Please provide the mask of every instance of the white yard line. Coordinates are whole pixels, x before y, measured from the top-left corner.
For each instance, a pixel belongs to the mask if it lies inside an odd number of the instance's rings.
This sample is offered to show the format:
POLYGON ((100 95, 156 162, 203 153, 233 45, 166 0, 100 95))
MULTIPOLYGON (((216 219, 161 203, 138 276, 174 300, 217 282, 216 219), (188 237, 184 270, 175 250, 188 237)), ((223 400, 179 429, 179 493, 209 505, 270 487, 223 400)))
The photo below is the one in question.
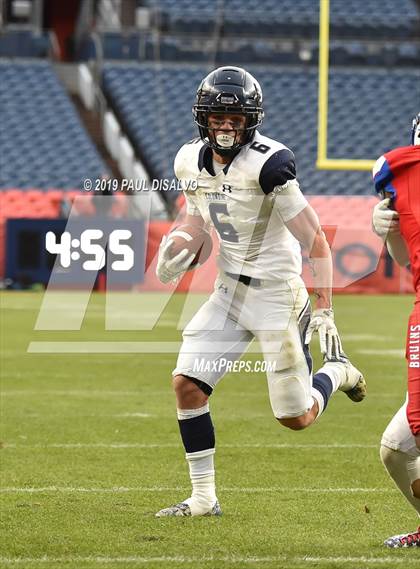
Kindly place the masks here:
POLYGON ((59 565, 69 563, 118 564, 139 564, 160 563, 164 564, 177 563, 194 564, 198 566, 202 563, 225 563, 254 565, 266 563, 278 563, 299 564, 306 563, 310 564, 329 563, 339 564, 343 563, 382 564, 388 563, 410 565, 418 565, 418 556, 410 558, 406 555, 402 557, 393 556, 375 557, 358 556, 350 557, 324 557, 302 556, 267 556, 263 557, 253 556, 203 556, 197 557, 175 556, 158 556, 154 557, 138 556, 112 557, 99 555, 97 556, 73 556, 51 557, 47 556, 39 557, 22 557, 18 558, 0 557, 0 564, 5 565, 34 563, 41 564, 54 564, 59 565))
POLYGON ((33 341, 28 344, 27 353, 54 353, 69 354, 73 353, 86 354, 133 353, 154 354, 175 353, 179 352, 181 342, 167 342, 149 341, 151 342, 123 341, 118 342, 110 341, 83 341, 79 342, 75 341, 33 341))
MULTIPOLYGON (((159 415, 141 412, 133 412, 131 413, 108 414, 102 413, 84 413, 76 414, 78 413, 70 414, 49 414, 48 417, 50 419, 54 419, 58 418, 63 419, 64 417, 69 418, 138 418, 155 418, 159 415)), ((9 418, 13 417, 20 418, 45 418, 45 414, 39 413, 28 413, 26 412, 21 414, 17 413, 6 414, 9 418)), ((3 412, 3 417, 5 417, 6 413, 3 412)))
POLYGON ((399 358, 403 358, 405 353, 403 349, 356 349, 355 352, 364 355, 383 356, 399 358))
MULTIPOLYGON (((181 448, 181 443, 85 443, 59 443, 37 444, 32 445, 28 444, 4 443, 3 449, 10 449, 21 448, 28 449, 57 448, 70 449, 97 448, 126 449, 130 448, 137 449, 176 448, 181 448)), ((245 448, 262 449, 302 449, 306 450, 315 449, 325 449, 329 450, 342 449, 374 449, 379 448, 379 442, 376 444, 296 444, 291 443, 255 444, 220 444, 217 448, 247 449, 245 448)))
MULTIPOLYGON (((76 397, 133 397, 142 398, 146 397, 150 399, 150 396, 169 397, 172 402, 173 394, 169 386, 167 389, 156 390, 140 391, 96 390, 22 390, 6 390, 0 391, 0 397, 43 396, 76 397)), ((402 395, 399 393, 375 393, 375 399, 380 398, 393 399, 397 401, 401 400, 402 395)), ((234 394, 236 398, 241 397, 249 397, 255 395, 245 391, 234 394)), ((395 380, 394 376, 381 375, 381 380, 390 379, 395 380)))
MULTIPOLYGON (((27 353, 41 353, 46 354, 51 353, 70 354, 74 353, 85 354, 135 353, 148 354, 178 354, 182 343, 178 341, 77 341, 31 341, 28 346, 27 353)), ((255 342, 246 348, 246 353, 261 353, 261 349, 258 343, 255 342)), ((217 351, 229 350, 231 346, 228 342, 217 342, 217 351)), ((216 353, 210 343, 207 351, 201 352, 211 354, 216 353)), ((195 353, 192 348, 190 353, 195 353)))
POLYGON ((283 443, 269 443, 265 444, 253 443, 248 444, 244 443, 245 444, 225 444, 217 445, 221 448, 268 448, 266 449, 275 448, 280 448, 292 449, 296 448, 301 449, 311 449, 315 448, 326 449, 339 449, 356 448, 360 449, 367 448, 378 448, 378 444, 364 444, 342 443, 321 444, 311 443, 305 444, 283 443))
POLYGON ((109 415, 104 415, 96 414, 90 415, 88 416, 97 417, 104 417, 125 418, 149 418, 154 417, 156 416, 148 413, 138 412, 133 412, 131 413, 124 413, 109 415))
MULTIPOLYGON (((68 396, 90 396, 94 397, 103 396, 140 396, 145 395, 140 391, 99 390, 90 390, 86 389, 84 390, 5 390, 0 392, 0 396, 17 396, 26 395, 30 396, 35 395, 68 396)), ((164 390, 156 392, 151 392, 155 394, 162 394, 167 391, 164 390)), ((168 388, 167 392, 171 395, 171 391, 168 388)), ((146 396, 150 396, 150 392, 148 392, 146 396)))
MULTIPOLYGON (((188 491, 188 487, 167 487, 163 486, 139 487, 113 487, 107 488, 60 486, 48 486, 44 487, 8 487, 0 488, 0 493, 6 494, 21 493, 37 494, 38 493, 90 493, 94 494, 99 493, 109 494, 120 493, 176 492, 188 491)), ((295 487, 220 487, 219 490, 223 492, 242 493, 302 493, 329 494, 333 493, 342 494, 354 494, 361 493, 368 494, 372 493, 377 494, 393 494, 398 491, 393 488, 363 488, 358 487, 354 488, 317 488, 295 487)))
POLYGON ((344 341, 373 341, 376 345, 380 341, 381 343, 388 342, 396 342, 400 339, 398 337, 386 336, 382 336, 378 337, 378 335, 365 333, 367 334, 360 333, 360 334, 349 333, 347 334, 340 334, 340 338, 344 341))

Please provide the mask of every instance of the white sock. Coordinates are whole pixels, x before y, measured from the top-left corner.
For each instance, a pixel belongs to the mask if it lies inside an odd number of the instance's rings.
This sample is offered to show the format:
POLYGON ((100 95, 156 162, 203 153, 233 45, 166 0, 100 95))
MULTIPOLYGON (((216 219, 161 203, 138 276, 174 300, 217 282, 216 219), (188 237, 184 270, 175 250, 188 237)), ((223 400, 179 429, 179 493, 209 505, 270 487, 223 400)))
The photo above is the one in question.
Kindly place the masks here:
MULTIPOLYGON (((203 450, 186 454, 186 458, 189 466, 189 472, 192 485, 192 496, 182 502, 189 504, 192 515, 201 515, 211 510, 217 500, 215 490, 215 476, 214 461, 215 447, 203 450)), ((209 412, 209 405, 207 402, 204 406, 196 409, 177 409, 177 416, 179 421, 191 419, 209 412)))
POLYGON ((186 458, 188 462, 191 482, 192 484, 192 497, 184 501, 190 505, 191 515, 201 515, 209 511, 214 505, 216 501, 214 459, 215 449, 213 448, 191 453, 186 453, 186 458))
POLYGON ((209 412, 209 405, 207 402, 205 405, 199 408, 193 409, 181 409, 177 408, 177 416, 178 420, 185 420, 200 416, 204 414, 209 412))
POLYGON ((347 375, 345 367, 342 363, 336 362, 327 362, 315 373, 323 373, 327 375, 331 380, 333 389, 332 393, 336 392, 345 381, 346 381, 347 375))
POLYGON ((315 419, 316 420, 320 417, 324 410, 324 399, 319 391, 312 387, 311 390, 311 394, 314 401, 318 403, 318 411, 317 415, 315 419))
POLYGON ((316 376, 326 375, 329 379, 331 383, 332 392, 328 394, 328 399, 339 387, 341 382, 346 376, 346 371, 343 364, 338 364, 334 362, 329 362, 325 364, 314 374, 313 385, 311 389, 311 394, 314 401, 318 403, 318 412, 315 421, 319 418, 325 409, 326 405, 325 397, 329 390, 327 392, 323 392, 322 385, 325 381, 320 377, 318 378, 318 382, 316 382, 316 376))

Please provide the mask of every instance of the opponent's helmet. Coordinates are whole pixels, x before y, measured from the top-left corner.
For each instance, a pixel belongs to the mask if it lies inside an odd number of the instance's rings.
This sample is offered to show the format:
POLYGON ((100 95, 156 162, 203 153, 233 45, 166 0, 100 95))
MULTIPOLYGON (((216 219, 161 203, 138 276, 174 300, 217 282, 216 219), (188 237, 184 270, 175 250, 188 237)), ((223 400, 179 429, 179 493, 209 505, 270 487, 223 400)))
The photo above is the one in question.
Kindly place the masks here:
POLYGON ((198 126, 201 139, 206 141, 208 145, 222 155, 231 155, 251 141, 257 128, 262 122, 264 115, 262 103, 263 99, 261 87, 254 77, 242 68, 225 66, 217 69, 212 72, 203 79, 197 91, 196 100, 192 110, 195 122, 198 126), (221 145, 214 137, 209 136, 208 116, 213 113, 228 114, 241 114, 246 116, 245 128, 237 131, 233 141, 223 141, 225 145, 221 145))
POLYGON ((412 125, 412 129, 411 144, 414 145, 420 145, 420 114, 419 112, 413 120, 412 125))

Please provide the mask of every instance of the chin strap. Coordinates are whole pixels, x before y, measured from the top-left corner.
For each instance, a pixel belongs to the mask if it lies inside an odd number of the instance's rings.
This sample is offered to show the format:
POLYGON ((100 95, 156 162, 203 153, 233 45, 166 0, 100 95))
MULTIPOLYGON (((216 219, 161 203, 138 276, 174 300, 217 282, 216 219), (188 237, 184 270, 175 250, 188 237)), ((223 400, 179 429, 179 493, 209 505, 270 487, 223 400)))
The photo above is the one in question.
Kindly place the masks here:
POLYGON ((216 152, 218 155, 225 157, 232 157, 232 158, 241 150, 239 149, 229 149, 221 148, 214 146, 212 147, 216 152))

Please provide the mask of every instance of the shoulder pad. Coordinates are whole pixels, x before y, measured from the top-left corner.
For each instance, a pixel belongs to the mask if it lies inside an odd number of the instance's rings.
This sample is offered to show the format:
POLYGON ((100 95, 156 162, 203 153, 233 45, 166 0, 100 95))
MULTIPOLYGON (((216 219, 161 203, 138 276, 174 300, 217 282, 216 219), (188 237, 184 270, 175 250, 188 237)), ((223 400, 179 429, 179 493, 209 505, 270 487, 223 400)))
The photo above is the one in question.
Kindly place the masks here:
POLYGON ((373 179, 379 173, 386 160, 385 156, 383 155, 377 159, 373 167, 372 171, 373 179))
POLYGON ((290 180, 296 179, 296 174, 295 157, 292 151, 285 147, 271 155, 261 168, 259 179, 259 183, 264 193, 268 194, 273 191, 275 186, 282 186, 290 180))
POLYGON ((396 194, 395 189, 392 184, 392 181, 394 177, 393 173, 389 165, 387 158, 383 154, 376 162, 373 168, 373 175, 375 190, 380 196, 385 197, 385 192, 390 193, 394 198, 396 194))

